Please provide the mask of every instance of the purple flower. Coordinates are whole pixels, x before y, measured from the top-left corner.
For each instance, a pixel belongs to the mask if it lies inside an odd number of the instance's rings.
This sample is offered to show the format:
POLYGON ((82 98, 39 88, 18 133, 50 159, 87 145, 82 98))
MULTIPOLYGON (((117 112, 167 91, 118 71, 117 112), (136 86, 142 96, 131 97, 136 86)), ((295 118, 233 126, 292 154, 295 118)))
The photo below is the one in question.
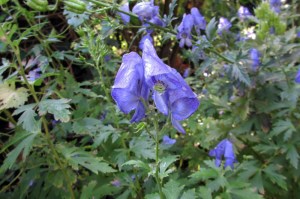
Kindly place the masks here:
POLYGON ((154 16, 158 15, 159 11, 159 7, 153 5, 153 2, 141 2, 139 3, 138 3, 133 7, 132 12, 137 15, 138 15, 139 19, 143 22, 144 20, 148 21, 152 19, 154 16))
POLYGON ((249 10, 249 9, 243 6, 241 6, 238 10, 238 15, 239 19, 243 21, 244 20, 251 16, 252 16, 252 15, 249 10))
POLYGON ((234 162, 236 162, 233 146, 233 144, 227 139, 225 139, 221 141, 214 149, 210 150, 209 155, 209 156, 217 158, 215 160, 215 165, 218 167, 220 167, 222 160, 222 156, 224 156, 225 160, 224 168, 227 168, 225 167, 230 166, 233 170, 234 166, 234 162))
POLYGON ((163 63, 161 59, 157 55, 155 50, 153 46, 149 40, 145 40, 144 45, 142 58, 144 62, 145 70, 145 78, 148 85, 153 92, 153 98, 156 106, 159 111, 165 115, 170 114, 172 124, 176 130, 182 133, 186 133, 185 132, 179 121, 186 119, 198 109, 199 103, 196 95, 187 84, 178 72, 174 69, 163 63))
POLYGON ((141 2, 136 4, 133 8, 132 12, 136 14, 142 22, 144 27, 146 27, 148 33, 152 33, 154 31, 149 27, 150 25, 146 22, 149 22, 158 26, 160 26, 164 27, 165 25, 164 21, 159 17, 159 6, 154 6, 154 5, 153 1, 149 2, 141 2))
POLYGON ((295 80, 296 83, 300 83, 300 69, 299 69, 296 75, 295 80))
POLYGON ((191 14, 193 18, 195 28, 198 35, 200 35, 200 29, 205 30, 206 28, 206 23, 205 18, 204 18, 196 7, 193 7, 191 10, 191 14))
POLYGON ((123 57, 121 66, 116 76, 114 84, 112 88, 111 94, 113 98, 117 104, 120 110, 126 114, 135 109, 135 112, 130 122, 138 122, 145 117, 145 108, 142 100, 147 101, 149 93, 149 89, 145 82, 144 75, 144 71, 143 62, 140 56, 136 52, 132 52, 124 55, 123 57))
POLYGON ((281 1, 279 0, 270 0, 270 6, 273 11, 277 13, 280 13, 281 1))
POLYGON ((29 82, 33 82, 37 79, 41 77, 41 70, 40 68, 36 68, 36 69, 29 71, 28 76, 27 74, 27 78, 29 82))
POLYGON ((297 37, 300 38, 300 31, 297 32, 297 37))
POLYGON ((113 186, 118 187, 122 186, 121 185, 121 184, 120 180, 116 179, 114 179, 114 180, 110 182, 113 186))
POLYGON ((183 78, 187 78, 189 76, 190 72, 190 68, 186 68, 184 71, 183 76, 182 74, 183 78))
POLYGON ((177 39, 180 39, 180 44, 178 45, 182 48, 185 45, 189 47, 193 45, 192 44, 191 38, 192 40, 191 31, 194 23, 193 16, 190 14, 186 15, 185 13, 184 15, 181 24, 178 26, 177 31, 178 29, 177 39))
POLYGON ((258 68, 260 64, 260 53, 257 49, 253 48, 251 48, 249 54, 250 58, 253 71, 256 71, 258 68))
MULTIPOLYGON (((126 24, 130 22, 130 16, 126 14, 119 12, 118 13, 120 16, 124 24, 126 24)), ((120 11, 121 10, 125 12, 129 12, 130 11, 129 7, 129 3, 128 2, 124 4, 120 7, 120 11)))
POLYGON ((176 143, 176 139, 171 139, 169 136, 165 135, 163 137, 163 144, 166 145, 172 145, 176 143))
POLYGON ((229 19, 227 19, 223 17, 222 16, 219 20, 218 29, 217 31, 219 35, 223 34, 221 33, 225 31, 226 32, 230 29, 232 25, 228 20, 229 19))
POLYGON ((149 33, 145 35, 144 35, 139 43, 139 47, 142 51, 143 49, 144 43, 147 38, 150 42, 151 41, 152 44, 153 42, 153 40, 150 34, 149 33))

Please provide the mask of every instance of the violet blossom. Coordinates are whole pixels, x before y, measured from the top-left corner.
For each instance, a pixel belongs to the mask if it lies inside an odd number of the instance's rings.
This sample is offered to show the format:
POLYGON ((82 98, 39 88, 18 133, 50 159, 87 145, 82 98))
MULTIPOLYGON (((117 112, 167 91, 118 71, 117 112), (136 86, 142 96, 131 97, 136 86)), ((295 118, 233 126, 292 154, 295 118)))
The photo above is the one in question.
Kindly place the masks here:
POLYGON ((247 7, 241 6, 240 7, 238 10, 238 15, 239 19, 243 21, 244 20, 252 16, 252 15, 247 7))
POLYGON ((226 32, 230 29, 232 25, 227 18, 221 17, 219 20, 218 28, 217 31, 220 36, 223 32, 226 32))
POLYGON ((279 0, 270 0, 270 6, 273 11, 277 13, 280 13, 281 1, 279 0))
POLYGON ((166 135, 164 135, 163 138, 163 144, 166 145, 172 145, 176 143, 176 139, 173 139, 166 135))
POLYGON ((191 31, 194 24, 194 20, 192 15, 190 14, 184 14, 182 21, 178 27, 177 30, 178 30, 177 39, 180 39, 179 47, 180 45, 181 49, 185 45, 189 47, 193 46, 192 45, 192 40, 191 31))
POLYGON ((200 29, 203 30, 207 29, 206 28, 206 23, 205 18, 204 18, 196 7, 193 7, 191 10, 191 14, 193 18, 195 28, 198 35, 200 35, 200 29))
POLYGON ((260 64, 260 53, 257 49, 254 48, 250 49, 249 54, 249 55, 251 62, 252 68, 255 72, 257 70, 260 64))
POLYGON ((172 124, 176 130, 182 133, 186 133, 179 121, 186 119, 198 109, 199 103, 196 95, 187 84, 181 76, 176 70, 165 64, 163 62, 157 55, 155 50, 152 44, 149 40, 145 40, 143 49, 143 53, 142 58, 144 62, 145 70, 145 79, 147 84, 153 92, 153 96, 154 102, 157 108, 162 114, 171 116, 171 120, 172 124))
POLYGON ((121 66, 116 76, 114 84, 112 88, 111 94, 113 99, 114 99, 118 106, 121 111, 127 114, 133 110, 136 110, 130 122, 138 122, 145 117, 145 113, 146 109, 145 108, 142 100, 147 101, 149 93, 149 89, 145 82, 144 75, 144 69, 143 62, 140 56, 136 52, 132 52, 124 55, 123 57, 121 66))
POLYGON ((295 79, 296 84, 297 83, 300 83, 300 68, 297 72, 295 79))
MULTIPOLYGON (((130 21, 130 16, 126 14, 119 12, 118 13, 120 16, 122 20, 125 25, 129 23, 130 21)), ((120 10, 124 11, 125 12, 130 12, 129 5, 128 1, 127 3, 123 4, 120 8, 120 10)))
POLYGON ((148 32, 147 34, 143 36, 139 43, 139 47, 142 51, 143 49, 144 43, 147 38, 150 42, 151 41, 152 44, 153 42, 153 40, 150 34, 148 32))
POLYGON ((223 155, 225 159, 224 169, 225 168, 228 166, 230 166, 233 170, 234 166, 235 161, 236 162, 233 145, 228 139, 225 139, 218 143, 218 144, 214 149, 210 150, 209 155, 209 156, 214 157, 215 157, 215 165, 218 167, 220 167, 222 160, 223 155))

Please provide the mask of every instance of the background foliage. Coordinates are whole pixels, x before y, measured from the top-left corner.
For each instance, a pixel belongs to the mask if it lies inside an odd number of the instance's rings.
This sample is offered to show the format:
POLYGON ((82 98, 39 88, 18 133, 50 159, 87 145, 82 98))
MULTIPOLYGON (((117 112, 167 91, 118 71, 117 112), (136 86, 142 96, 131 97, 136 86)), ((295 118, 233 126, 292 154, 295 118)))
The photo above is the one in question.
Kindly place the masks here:
MULTIPOLYGON (((153 124, 163 127, 167 119, 154 110, 152 115, 140 123, 129 123, 130 115, 125 115, 118 110, 110 95, 110 90, 124 54, 132 51, 141 52, 138 47, 141 37, 146 33, 136 15, 131 13, 131 22, 125 26, 117 13, 122 2, 89 0, 51 1, 36 0, 20 1, 0 0, 1 11, 0 16, 0 118, 1 122, 0 137, 1 154, 0 181, 0 198, 145 198, 149 199, 160 198, 159 188, 166 199, 213 198, 297 198, 300 194, 299 150, 300 146, 299 125, 300 114, 299 103, 300 86, 294 81, 300 65, 300 39, 296 34, 300 31, 299 2, 295 0, 283 1, 280 14, 273 13, 268 3, 255 0, 227 1, 214 0, 192 1, 154 1, 160 8, 160 15, 168 22, 166 27, 154 26, 153 39, 159 58, 182 74, 188 69, 189 74, 186 80, 201 101, 199 108, 191 117, 183 122, 187 135, 179 134, 169 123, 158 136, 160 142, 156 143, 151 136, 156 134, 153 124), (180 48, 175 34, 184 13, 188 13, 192 7, 198 7, 208 23, 201 36, 193 36, 194 45, 198 42, 198 49, 180 48), (207 153, 226 137, 234 144, 237 161, 234 169, 217 167, 207 153), (232 22, 231 30, 221 35, 217 34, 218 19, 223 16, 232 22), (238 20, 237 11, 241 5, 246 6, 254 16, 246 21, 238 20), (260 52, 259 67, 254 70, 249 52, 254 48, 260 52), (256 39, 242 39, 244 30, 254 27, 256 39), (162 139, 165 134, 177 140, 174 145, 165 144, 162 139), (159 160, 156 156, 155 144, 159 144, 159 160), (75 10, 69 2, 77 3, 75 10), (274 28, 276 32, 270 33, 270 28, 274 28)), ((138 2, 130 0, 130 9, 138 2)))

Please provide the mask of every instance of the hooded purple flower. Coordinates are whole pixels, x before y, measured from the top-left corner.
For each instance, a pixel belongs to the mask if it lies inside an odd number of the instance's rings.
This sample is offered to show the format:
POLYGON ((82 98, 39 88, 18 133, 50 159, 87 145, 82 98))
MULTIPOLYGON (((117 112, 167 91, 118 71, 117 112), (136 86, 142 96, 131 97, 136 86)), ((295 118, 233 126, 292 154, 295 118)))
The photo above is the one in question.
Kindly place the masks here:
MULTIPOLYGON (((126 14, 119 12, 118 13, 120 16, 124 24, 126 24, 130 22, 130 16, 126 14)), ((127 3, 123 4, 120 8, 120 10, 127 12, 130 12, 129 5, 128 1, 127 3)))
POLYGON ((177 31, 178 29, 177 39, 180 39, 180 44, 178 45, 182 48, 185 45, 189 47, 193 45, 192 44, 191 38, 192 40, 191 31, 194 23, 193 16, 190 14, 186 15, 185 13, 184 15, 181 24, 178 26, 177 31))
POLYGON ((138 3, 133 7, 132 12, 138 16, 141 21, 147 20, 148 21, 150 20, 155 16, 159 14, 159 7, 153 5, 153 2, 142 2, 138 3))
POLYGON ((260 64, 260 54, 258 50, 254 48, 253 48, 251 49, 250 50, 249 55, 250 57, 252 68, 255 72, 257 70, 260 64))
POLYGON ((122 186, 121 185, 121 184, 120 180, 116 179, 114 179, 114 180, 110 182, 113 186, 118 187, 122 186))
POLYGON ((187 84, 178 72, 174 69, 163 63, 161 59, 157 55, 155 50, 153 46, 149 40, 145 40, 143 49, 143 53, 142 58, 144 62, 145 70, 145 76, 146 82, 150 88, 153 92, 153 98, 156 106, 159 111, 165 115, 170 114, 172 124, 176 130, 182 133, 185 133, 185 131, 179 122, 180 121, 186 119, 198 109, 199 103, 196 95, 187 84))
POLYGON ((227 139, 225 139, 221 141, 214 149, 210 150, 209 155, 209 156, 217 158, 215 160, 215 165, 218 167, 220 167, 222 160, 222 156, 226 157, 225 158, 225 162, 224 167, 225 168, 228 166, 230 166, 233 170, 234 166, 234 162, 236 162, 235 157, 233 146, 233 144, 227 139))
POLYGON ((144 75, 144 71, 143 62, 140 56, 136 52, 132 52, 124 55, 123 57, 121 66, 116 76, 114 84, 112 88, 111 94, 113 98, 117 104, 120 110, 126 114, 127 114, 133 110, 136 110, 130 122, 138 122, 145 117, 145 108, 141 100, 147 101, 149 93, 149 89, 145 82, 144 75))
POLYGON ((159 17, 159 6, 154 6, 154 2, 152 1, 150 2, 141 2, 136 4, 133 8, 132 12, 136 14, 142 22, 144 27, 146 27, 148 33, 152 33, 154 31, 150 28, 148 28, 149 26, 148 22, 155 24, 155 25, 164 27, 165 25, 164 21, 159 17))
POLYGON ((251 16, 252 16, 252 15, 247 7, 241 6, 238 10, 238 15, 239 19, 243 21, 244 20, 251 16))
POLYGON ((27 74, 27 78, 29 82, 33 82, 37 79, 41 77, 41 70, 40 68, 36 68, 36 69, 29 71, 28 76, 27 74))
POLYGON ((280 13, 281 1, 279 0, 270 0, 270 6, 273 11, 277 13, 280 13))
POLYGON ((225 31, 226 32, 230 29, 232 25, 229 21, 229 20, 223 17, 222 16, 219 20, 218 29, 217 31, 219 35, 223 34, 221 33, 225 31))
POLYGON ((152 44, 153 42, 153 40, 150 34, 149 33, 145 35, 144 35, 139 43, 139 47, 142 51, 143 49, 144 43, 147 38, 150 42, 151 41, 152 44))
POLYGON ((163 144, 166 145, 172 145, 176 143, 176 139, 173 139, 166 135, 164 135, 163 138, 163 144))
POLYGON ((193 7, 191 10, 191 14, 193 18, 195 28, 198 35, 200 35, 200 29, 205 30, 206 28, 206 23, 205 18, 204 18, 196 7, 193 7))
POLYGON ((296 83, 300 83, 300 69, 299 69, 296 75, 295 80, 296 83))

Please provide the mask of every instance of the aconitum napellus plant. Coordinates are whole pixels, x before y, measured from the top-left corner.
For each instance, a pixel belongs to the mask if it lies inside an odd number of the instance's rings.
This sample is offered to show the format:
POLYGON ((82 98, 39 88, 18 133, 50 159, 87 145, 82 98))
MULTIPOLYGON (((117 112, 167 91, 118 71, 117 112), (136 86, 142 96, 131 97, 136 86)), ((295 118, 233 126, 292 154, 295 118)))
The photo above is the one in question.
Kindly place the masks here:
POLYGON ((142 58, 144 62, 145 68, 145 79, 153 94, 153 99, 157 108, 162 114, 171 116, 171 121, 176 130, 182 133, 186 133, 185 132, 179 121, 186 119, 192 114, 196 111, 199 105, 199 101, 196 94, 190 88, 182 77, 176 70, 165 64, 163 62, 157 55, 154 47, 148 39, 144 43, 143 53, 142 58))
POLYGON ((251 16, 252 16, 252 15, 247 7, 241 6, 238 10, 238 15, 239 19, 243 21, 251 16))
POLYGON ((224 168, 227 168, 225 167, 230 166, 233 170, 234 166, 235 161, 236 162, 233 145, 230 140, 226 139, 225 139, 218 143, 218 144, 214 149, 210 150, 209 154, 211 157, 215 157, 215 165, 219 168, 222 162, 222 158, 224 155, 225 161, 224 168))
POLYGON ((218 28, 217 31, 219 35, 222 35, 223 31, 224 32, 230 31, 228 30, 230 29, 232 25, 228 19, 224 17, 221 17, 219 20, 218 28))
POLYGON ((143 101, 148 101, 149 89, 146 83, 145 83, 143 62, 140 56, 136 52, 132 52, 124 55, 123 57, 121 66, 116 76, 114 84, 112 88, 111 94, 117 105, 121 111, 127 114, 133 110, 136 110, 130 122, 138 122, 145 117, 146 108, 143 103, 143 101))
POLYGON ((151 89, 154 102, 158 111, 167 116, 170 116, 172 124, 176 130, 182 133, 186 133, 179 121, 186 119, 195 112, 200 104, 196 94, 190 88, 182 77, 176 70, 165 64, 163 62, 157 55, 153 45, 147 38, 143 45, 143 52, 142 59, 134 52, 124 55, 122 64, 117 74, 112 90, 112 97, 116 102, 120 110, 126 114, 135 109, 135 113, 130 122, 137 122, 145 117, 145 109, 144 105, 147 100, 149 91, 148 88, 151 89))
POLYGON ((182 49, 183 48, 185 44, 186 46, 191 47, 192 45, 192 37, 191 32, 194 24, 194 20, 192 15, 190 14, 184 14, 182 21, 180 24, 177 29, 178 33, 177 34, 177 39, 179 39, 180 40, 179 45, 182 49))

